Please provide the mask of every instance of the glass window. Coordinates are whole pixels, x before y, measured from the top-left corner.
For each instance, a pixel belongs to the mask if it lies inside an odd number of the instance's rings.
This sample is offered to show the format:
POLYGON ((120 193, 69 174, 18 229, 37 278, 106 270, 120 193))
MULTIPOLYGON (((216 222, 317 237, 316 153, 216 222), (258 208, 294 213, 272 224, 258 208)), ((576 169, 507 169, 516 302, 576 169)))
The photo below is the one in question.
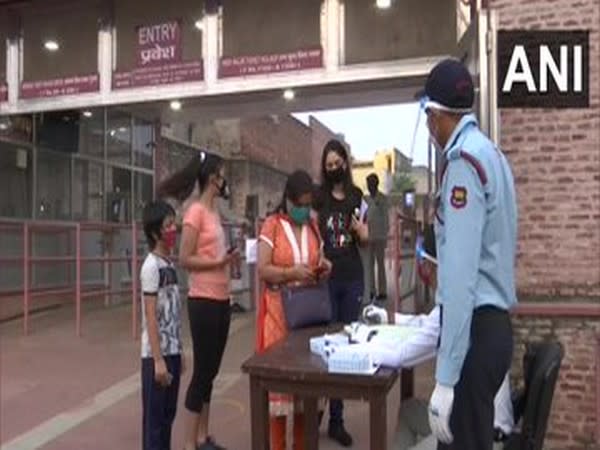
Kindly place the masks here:
POLYGON ((0 15, 0 102, 3 101, 3 97, 7 93, 2 91, 4 83, 6 82, 6 44, 8 36, 8 19, 4 15, 0 15))
POLYGON ((131 172, 130 170, 113 167, 108 168, 107 185, 107 213, 106 217, 108 222, 114 222, 127 223, 131 221, 131 172))
POLYGON ((225 2, 223 10, 223 56, 265 55, 319 48, 321 43, 320 30, 321 0, 305 0, 301 1, 289 0, 256 0, 252 1, 225 2))
POLYGON ((107 124, 107 157, 110 162, 116 162, 124 164, 131 164, 131 146, 132 142, 131 129, 131 115, 119 111, 109 110, 107 124))
POLYGON ((40 113, 35 116, 36 126, 36 139, 38 146, 56 152, 73 154, 78 152, 79 144, 79 113, 75 111, 53 111, 55 112, 40 113))
POLYGON ((98 1, 79 0, 76 7, 72 5, 57 5, 46 5, 52 2, 42 2, 23 8, 21 18, 23 31, 23 80, 28 81, 61 79, 76 76, 98 74, 98 53, 97 49, 98 25, 103 13, 98 1))
POLYGON ((152 124, 138 119, 134 119, 133 136, 134 165, 150 169, 153 169, 153 157, 155 145, 154 140, 154 132, 152 124))
POLYGON ((135 182, 135 220, 142 220, 143 209, 147 203, 153 200, 154 195, 153 176, 146 174, 136 173, 134 178, 135 182))
POLYGON ((32 155, 31 150, 24 147, 0 141, 0 177, 4 194, 0 195, 0 217, 19 218, 29 218, 31 214, 32 155))
POLYGON ((103 189, 103 176, 104 172, 101 164, 80 160, 74 161, 73 186, 73 219, 80 221, 102 221, 103 189))
POLYGON ((449 54, 454 51, 457 40, 457 6, 455 1, 425 0, 407 0, 392 2, 392 6, 384 11, 375 7, 375 2, 362 0, 344 0, 345 62, 351 64, 396 60, 406 58, 428 57, 449 54))
POLYGON ((36 214, 38 219, 63 220, 71 219, 71 158, 58 153, 40 150, 38 153, 37 176, 37 197, 36 214))
POLYGON ((104 158, 104 111, 100 109, 81 110, 79 118, 79 149, 80 153, 100 158, 104 158))
POLYGON ((104 157, 104 141, 103 137, 104 127, 104 117, 102 109, 90 110, 79 111, 73 110, 41 113, 35 116, 36 126, 36 137, 38 146, 57 152, 68 153, 81 153, 100 158, 104 157))
POLYGON ((21 143, 31 143, 33 138, 33 115, 19 115, 17 116, 4 116, 0 117, 0 138, 6 141, 21 143))

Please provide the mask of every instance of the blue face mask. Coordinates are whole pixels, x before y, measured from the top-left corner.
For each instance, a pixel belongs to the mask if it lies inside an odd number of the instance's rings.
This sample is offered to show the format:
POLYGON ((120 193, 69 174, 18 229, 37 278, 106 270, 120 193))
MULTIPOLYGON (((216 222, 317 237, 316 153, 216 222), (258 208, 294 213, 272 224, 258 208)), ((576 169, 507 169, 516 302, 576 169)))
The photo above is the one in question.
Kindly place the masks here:
POLYGON ((289 216, 295 224, 300 225, 306 224, 309 220, 310 216, 310 208, 307 206, 292 206, 289 211, 289 216))

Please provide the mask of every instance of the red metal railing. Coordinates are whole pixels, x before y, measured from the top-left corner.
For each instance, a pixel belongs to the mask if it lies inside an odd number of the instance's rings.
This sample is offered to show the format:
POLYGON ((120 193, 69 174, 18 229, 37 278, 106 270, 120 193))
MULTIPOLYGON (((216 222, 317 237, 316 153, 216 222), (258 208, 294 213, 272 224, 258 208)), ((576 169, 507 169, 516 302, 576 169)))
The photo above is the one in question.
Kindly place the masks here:
MULTIPOLYGON (((80 337, 82 329, 82 303, 85 298, 103 296, 107 305, 112 296, 131 293, 132 311, 132 335, 137 337, 138 315, 136 300, 139 292, 137 275, 139 264, 137 248, 138 236, 138 225, 134 223, 129 225, 87 222, 83 223, 67 222, 33 221, 16 222, 12 221, 0 221, 0 231, 22 236, 22 253, 18 256, 0 256, 0 265, 22 265, 23 278, 22 287, 22 305, 23 331, 26 336, 30 330, 31 303, 33 298, 51 295, 73 295, 75 307, 75 322, 76 334, 80 337), (130 256, 113 256, 111 247, 100 256, 83 256, 82 251, 83 233, 100 232, 104 236, 109 233, 124 231, 131 231, 130 256), (75 266, 74 285, 69 283, 65 286, 56 286, 45 288, 33 288, 32 283, 32 275, 34 267, 51 264, 58 265, 75 266), (69 248, 74 248, 74 253, 57 256, 38 256, 33 254, 32 247, 33 237, 51 234, 66 234, 69 248), (84 265, 92 263, 104 264, 105 281, 100 289, 84 285, 82 281, 82 270, 84 265), (131 287, 127 289, 112 289, 112 264, 118 262, 131 263, 131 287)), ((15 291, 0 291, 0 298, 14 295, 15 291)))

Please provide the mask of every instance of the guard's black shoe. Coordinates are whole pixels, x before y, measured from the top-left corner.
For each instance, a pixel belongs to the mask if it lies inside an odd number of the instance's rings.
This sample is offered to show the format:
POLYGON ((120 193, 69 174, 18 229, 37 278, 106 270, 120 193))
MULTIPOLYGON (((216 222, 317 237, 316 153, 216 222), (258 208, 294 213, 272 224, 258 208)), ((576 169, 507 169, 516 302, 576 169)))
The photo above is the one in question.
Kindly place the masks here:
POLYGON ((345 429, 343 423, 338 425, 330 425, 328 431, 328 436, 332 439, 338 442, 342 447, 348 447, 352 446, 353 440, 349 433, 345 429))

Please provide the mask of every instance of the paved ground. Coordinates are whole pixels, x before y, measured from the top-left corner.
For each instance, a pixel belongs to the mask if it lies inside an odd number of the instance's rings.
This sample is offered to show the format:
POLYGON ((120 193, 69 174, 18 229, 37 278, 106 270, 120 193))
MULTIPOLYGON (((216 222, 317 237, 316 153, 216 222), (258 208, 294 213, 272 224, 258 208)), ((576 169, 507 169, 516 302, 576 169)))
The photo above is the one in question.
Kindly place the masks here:
MULTIPOLYGON (((31 336, 22 337, 21 322, 15 321, 0 325, 0 446, 3 450, 73 450, 140 449, 139 343, 131 338, 131 315, 128 306, 115 306, 108 308, 100 307, 85 311, 82 338, 75 337, 73 308, 65 307, 37 315, 31 321, 31 336)), ((240 371, 240 364, 253 352, 254 320, 253 313, 235 315, 221 372, 215 388, 212 412, 211 432, 226 448, 238 450, 249 449, 250 428, 247 378, 240 371)), ((368 449, 368 409, 366 404, 348 402, 346 413, 347 427, 355 437, 355 449, 368 449)), ((390 438, 394 428, 400 390, 397 383, 388 398, 388 428, 390 438)), ((427 395, 431 388, 431 365, 417 370, 417 394, 427 395)), ((182 449, 182 418, 184 411, 181 401, 174 433, 173 450, 182 449)), ((327 438, 323 426, 320 449, 330 450, 341 448, 327 438)), ((179 398, 182 402, 190 372, 184 376, 179 398)), ((186 319, 184 328, 188 345, 186 319)))

